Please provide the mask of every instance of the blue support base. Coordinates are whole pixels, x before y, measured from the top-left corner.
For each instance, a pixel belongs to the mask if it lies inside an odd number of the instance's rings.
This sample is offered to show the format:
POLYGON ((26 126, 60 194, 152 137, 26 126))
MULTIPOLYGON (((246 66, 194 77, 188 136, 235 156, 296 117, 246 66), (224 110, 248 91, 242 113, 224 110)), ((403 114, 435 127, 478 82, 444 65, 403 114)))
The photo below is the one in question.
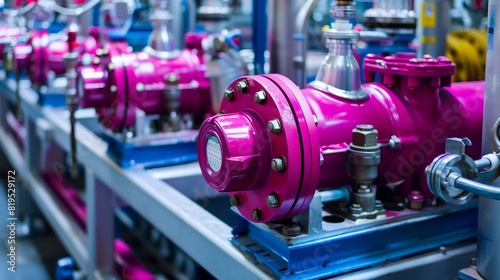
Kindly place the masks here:
POLYGON ((56 93, 38 93, 38 103, 40 106, 61 107, 65 107, 66 105, 66 101, 65 96, 64 94, 56 93))
POLYGON ((56 267, 56 272, 55 279, 58 280, 72 280, 76 278, 74 276, 76 268, 74 261, 71 257, 66 257, 61 259, 60 258, 57 262, 56 267))
POLYGON ((150 168, 162 166, 166 166, 180 164, 195 161, 197 160, 197 155, 196 142, 194 137, 188 141, 181 139, 157 143, 145 144, 125 143, 113 136, 105 133, 103 138, 108 144, 108 155, 119 165, 124 168, 128 168, 134 166, 139 166, 145 168, 150 168))
POLYGON ((458 211, 450 211, 441 214, 399 222, 390 223, 386 225, 362 230, 355 230, 347 229, 342 233, 291 245, 286 244, 274 235, 245 220, 241 225, 233 230, 234 238, 230 241, 244 253, 271 274, 282 279, 315 279, 329 277, 382 264, 424 252, 434 250, 442 246, 453 244, 475 238, 477 233, 477 207, 469 207, 458 211))

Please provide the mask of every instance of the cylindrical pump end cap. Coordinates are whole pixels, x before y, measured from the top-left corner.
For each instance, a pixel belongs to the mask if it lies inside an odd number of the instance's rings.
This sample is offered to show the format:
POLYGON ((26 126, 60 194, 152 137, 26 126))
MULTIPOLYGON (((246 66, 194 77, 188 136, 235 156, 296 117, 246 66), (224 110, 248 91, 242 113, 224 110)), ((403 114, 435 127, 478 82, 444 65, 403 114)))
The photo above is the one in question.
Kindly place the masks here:
POLYGON ((198 141, 198 151, 199 163, 204 177, 213 188, 221 192, 242 191, 254 188, 256 184, 261 179, 267 177, 269 172, 263 157, 258 150, 260 144, 257 133, 252 121, 252 117, 242 112, 236 113, 217 115, 210 118, 205 121, 200 129, 198 141))

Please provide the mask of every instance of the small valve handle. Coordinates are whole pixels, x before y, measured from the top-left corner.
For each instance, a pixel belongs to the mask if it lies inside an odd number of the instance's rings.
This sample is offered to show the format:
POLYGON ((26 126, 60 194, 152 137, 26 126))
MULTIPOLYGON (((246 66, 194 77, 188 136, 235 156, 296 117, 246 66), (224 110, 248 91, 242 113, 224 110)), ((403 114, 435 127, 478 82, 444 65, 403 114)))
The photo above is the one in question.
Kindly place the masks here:
POLYGON ((73 30, 68 30, 67 37, 68 46, 68 50, 69 52, 73 52, 77 46, 77 32, 73 30))
POLYGON ((463 139, 457 138, 449 138, 446 140, 445 151, 448 154, 464 155, 465 153, 465 147, 468 146, 472 146, 472 142, 467 138, 461 138, 463 139))
POLYGON ((23 1, 21 0, 14 0, 13 2, 13 6, 18 7, 22 6, 23 5, 23 1))
POLYGON ((85 0, 74 0, 74 3, 78 5, 82 5, 87 1, 85 0))

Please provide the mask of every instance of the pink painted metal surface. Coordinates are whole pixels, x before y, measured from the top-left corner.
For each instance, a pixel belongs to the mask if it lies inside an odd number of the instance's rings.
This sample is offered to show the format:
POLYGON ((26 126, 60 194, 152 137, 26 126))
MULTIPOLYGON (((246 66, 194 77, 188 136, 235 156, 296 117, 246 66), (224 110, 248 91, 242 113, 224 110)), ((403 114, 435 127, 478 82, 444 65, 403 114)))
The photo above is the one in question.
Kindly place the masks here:
POLYGON ((100 57, 99 65, 92 65, 79 68, 79 76, 78 81, 82 107, 93 107, 98 108, 98 112, 103 124, 110 129, 117 130, 123 127, 131 127, 135 122, 135 112, 137 108, 148 114, 161 114, 166 113, 166 108, 164 96, 165 82, 165 76, 175 72, 179 77, 179 88, 181 92, 179 113, 188 113, 202 116, 211 110, 211 100, 208 80, 205 76, 206 69, 201 48, 201 40, 206 36, 190 34, 186 38, 189 48, 180 51, 179 55, 170 59, 166 59, 154 56, 145 52, 132 53, 126 43, 113 43, 105 46, 107 55, 100 57))
MULTIPOLYGON (((239 78, 228 87, 235 90, 234 100, 224 100, 220 108, 226 113, 214 116, 205 121, 200 130, 198 145, 199 160, 203 175, 212 187, 241 199, 238 209, 248 220, 263 222, 279 220, 296 216, 307 208, 316 190, 339 187, 353 182, 346 172, 347 151, 352 139, 352 130, 359 124, 371 124, 379 131, 378 141, 381 145, 381 159, 375 184, 399 184, 395 191, 403 197, 416 188, 427 198, 433 197, 426 187, 424 169, 444 148, 446 137, 469 137, 473 143, 480 143, 484 82, 462 83, 450 85, 455 66, 445 57, 418 59, 401 56, 378 57, 371 55, 365 59, 365 79, 373 80, 374 72, 381 76, 381 83, 369 83, 362 86, 369 94, 368 99, 356 101, 347 100, 309 86, 300 91, 291 81, 281 75, 268 75, 239 78), (279 173, 271 169, 271 158, 285 158, 285 170, 279 173), (281 133, 273 133, 268 130, 268 122, 276 119, 281 123, 281 133), (237 92, 237 83, 243 80, 248 81, 249 87, 248 93, 237 92), (280 198, 277 206, 269 206, 265 197, 274 193, 280 198), (254 99, 254 94, 262 90, 266 93, 267 100, 259 105, 254 99), (255 209, 260 209, 264 216, 257 220, 251 215, 255 209), (399 144, 390 148, 389 141, 396 136, 399 144), (320 153, 323 159, 320 166, 320 153)), ((480 147, 476 146, 469 150, 475 157, 479 157, 480 147)))
MULTIPOLYGON (((46 173, 42 176, 59 200, 73 217, 81 228, 86 232, 87 222, 86 203, 81 199, 81 195, 60 175, 53 173, 46 173)), ((153 280, 157 278, 144 266, 131 249, 122 239, 116 238, 114 242, 115 258, 115 269, 121 279, 153 280)))
POLYGON ((30 64, 30 55, 32 51, 32 49, 31 45, 27 42, 18 42, 13 46, 14 60, 14 69, 19 70, 27 69, 30 64))
MULTIPOLYGON (((43 85, 47 84, 48 73, 52 72, 57 76, 64 75, 66 71, 64 60, 64 55, 69 52, 69 44, 79 52, 79 61, 81 62, 82 56, 87 53, 93 55, 94 55, 98 47, 98 34, 94 34, 96 30, 91 30, 90 35, 84 38, 80 41, 73 40, 69 42, 65 40, 65 36, 59 35, 61 34, 53 35, 49 34, 47 30, 36 30, 31 32, 30 36, 27 42, 31 47, 32 51, 29 57, 29 65, 27 68, 27 72, 32 83, 35 84, 43 85), (51 38, 51 36, 55 36, 58 38, 51 38)), ((76 39, 76 33, 72 32, 65 35, 73 35, 67 37, 76 39)))

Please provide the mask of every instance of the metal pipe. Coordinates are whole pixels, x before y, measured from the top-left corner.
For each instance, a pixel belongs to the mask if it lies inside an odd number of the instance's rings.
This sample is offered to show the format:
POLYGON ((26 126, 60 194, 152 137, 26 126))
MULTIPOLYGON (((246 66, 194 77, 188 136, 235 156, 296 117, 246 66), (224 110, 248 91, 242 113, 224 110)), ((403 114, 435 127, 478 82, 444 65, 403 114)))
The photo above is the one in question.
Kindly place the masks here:
POLYGON ((39 0, 38 5, 54 11, 60 14, 62 14, 68 16, 79 16, 83 14, 88 12, 98 4, 102 0, 92 0, 79 7, 75 8, 74 7, 75 4, 69 5, 72 7, 68 8, 64 7, 58 5, 56 2, 52 1, 40 1, 39 0))
POLYGON ((467 191, 483 197, 492 198, 490 199, 500 200, 500 188, 498 187, 488 185, 464 178, 459 174, 454 172, 449 174, 447 178, 448 183, 450 183, 453 187, 467 191))
POLYGON ((269 22, 268 31, 268 47, 270 54, 270 73, 278 73, 290 78, 293 82, 297 83, 297 77, 294 69, 295 43, 293 36, 296 27, 290 24, 290 20, 296 17, 303 2, 303 0, 269 0, 268 13, 269 22))
POLYGON ((37 4, 35 3, 30 3, 18 9, 4 9, 1 13, 8 17, 17 17, 25 14, 32 10, 37 4))
POLYGON ((306 55, 308 44, 308 31, 307 31, 309 19, 311 15, 313 10, 318 4, 318 0, 307 0, 302 6, 299 11, 295 23, 295 32, 293 38, 295 41, 295 47, 296 55, 294 56, 294 60, 295 76, 297 85, 301 88, 305 87, 306 78, 305 74, 306 62, 306 55))
POLYGON ((329 190, 321 191, 319 192, 321 196, 322 202, 323 203, 324 203, 341 200, 344 199, 349 202, 350 196, 350 192, 348 188, 346 187, 341 187, 341 188, 329 190))
POLYGON ((475 161, 476 167, 477 169, 481 169, 490 168, 491 164, 491 163, 488 159, 484 158, 482 158, 480 159, 475 161))
MULTIPOLYGON (((500 78, 500 34, 498 31, 500 28, 500 21, 494 16, 500 14, 500 5, 495 1, 489 1, 489 15, 488 42, 485 87, 483 129, 483 135, 482 154, 489 154, 493 150, 499 152, 493 136, 495 123, 500 116, 500 83, 497 82, 500 78)), ((498 213, 500 213, 500 201, 494 200, 487 198, 480 198, 479 208, 478 235, 478 258, 477 269, 484 278, 489 279, 500 279, 500 266, 497 264, 500 259, 500 223, 498 223, 498 213)), ((496 180, 491 185, 500 189, 500 180, 496 180)))
POLYGON ((447 33, 450 19, 448 15, 449 14, 450 4, 448 0, 418 0, 415 2, 415 6, 417 13, 417 37, 419 41, 419 47, 417 53, 418 58, 428 54, 434 57, 444 56, 446 49, 446 36, 442 35, 447 33))
MULTIPOLYGON (((176 16, 172 18, 172 35, 174 39, 175 46, 177 49, 181 49, 184 47, 183 40, 184 35, 185 31, 184 17, 180 16, 176 16)), ((174 0, 169 2, 169 10, 172 15, 183 15, 182 2, 182 0, 174 0)))
POLYGON ((195 0, 185 0, 188 7, 189 19, 189 30, 190 32, 194 32, 195 31, 196 21, 196 11, 197 11, 195 2, 193 1, 195 0))
POLYGON ((254 0, 252 8, 253 8, 252 19, 252 43, 254 51, 254 60, 255 74, 264 74, 265 57, 265 53, 267 46, 268 35, 266 35, 266 31, 268 27, 268 19, 266 15, 267 0, 262 0, 260 1, 254 0))

